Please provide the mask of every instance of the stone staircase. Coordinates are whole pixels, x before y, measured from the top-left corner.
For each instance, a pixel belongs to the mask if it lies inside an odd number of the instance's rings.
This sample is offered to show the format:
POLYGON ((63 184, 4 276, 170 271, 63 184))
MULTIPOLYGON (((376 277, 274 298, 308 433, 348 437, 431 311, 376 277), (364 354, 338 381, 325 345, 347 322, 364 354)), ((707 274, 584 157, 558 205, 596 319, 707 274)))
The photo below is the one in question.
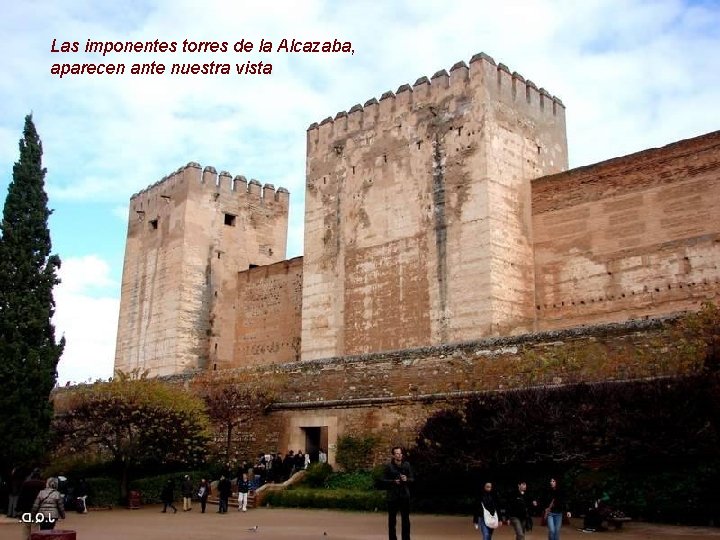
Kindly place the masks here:
MULTIPOLYGON (((280 484, 270 483, 265 484, 255 491, 251 491, 248 495, 247 509, 261 507, 264 497, 270 492, 283 490, 292 485, 300 482, 305 477, 305 470, 294 473, 288 480, 280 484)), ((208 504, 219 505, 219 499, 217 496, 217 481, 213 481, 211 484, 212 495, 208 498, 208 504)), ((238 493, 233 491, 228 503, 228 508, 238 508, 238 493)), ((237 484, 236 479, 232 479, 233 488, 236 488, 237 484)))

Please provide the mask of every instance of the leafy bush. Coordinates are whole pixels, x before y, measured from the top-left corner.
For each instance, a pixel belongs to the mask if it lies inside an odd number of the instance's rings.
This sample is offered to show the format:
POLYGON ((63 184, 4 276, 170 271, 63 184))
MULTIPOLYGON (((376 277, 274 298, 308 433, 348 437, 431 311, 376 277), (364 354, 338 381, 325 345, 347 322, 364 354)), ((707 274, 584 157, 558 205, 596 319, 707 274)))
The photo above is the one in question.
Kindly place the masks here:
POLYGON ((88 492, 87 505, 91 507, 108 507, 118 505, 119 501, 119 486, 116 478, 102 477, 86 478, 88 492))
MULTIPOLYGON (((143 373, 136 379, 137 373, 125 374, 118 372, 112 382, 100 383, 81 388, 69 395, 64 413, 55 417, 53 425, 60 452, 74 453, 89 448, 104 452, 108 460, 118 465, 119 476, 124 483, 134 469, 143 466, 162 466, 169 464, 188 466, 203 463, 207 442, 211 435, 209 420, 205 412, 205 404, 201 399, 158 379, 147 379, 143 373)), ((126 494, 127 486, 123 485, 121 491, 126 494)))
POLYGON ((326 463, 313 463, 307 469, 303 481, 303 483, 311 487, 326 487, 329 477, 332 475, 333 471, 332 467, 326 463))
POLYGON ((630 468, 595 470, 590 470, 579 467, 568 474, 568 485, 579 497, 584 493, 586 506, 602 493, 608 494, 610 505, 617 508, 633 518, 651 521, 706 525, 711 521, 719 523, 720 513, 715 492, 720 474, 720 463, 717 459, 691 463, 680 462, 656 463, 648 463, 630 468))
POLYGON ((374 436, 357 436, 347 435, 338 438, 337 442, 336 459, 339 466, 347 472, 352 472, 363 469, 371 468, 374 455, 374 450, 378 442, 378 438, 374 436))
POLYGON ((371 491, 375 486, 375 482, 371 472, 365 471, 355 471, 357 472, 343 473, 337 473, 333 474, 328 478, 327 483, 328 488, 333 489, 342 489, 358 491, 371 491))
POLYGON ((307 508, 326 508, 363 511, 381 511, 386 509, 386 498, 384 493, 376 491, 364 491, 333 489, 325 489, 321 490, 301 488, 270 492, 265 499, 265 503, 272 506, 307 508))
POLYGON ((377 489, 384 489, 383 483, 382 481, 385 474, 385 470, 386 464, 379 464, 374 466, 370 473, 371 478, 373 483, 373 487, 377 489))
POLYGON ((482 482, 491 478, 501 495, 512 490, 520 476, 527 480, 532 491, 544 491, 550 475, 563 479, 572 510, 582 513, 603 491, 610 496, 610 504, 635 518, 692 524, 720 523, 716 491, 720 473, 717 449, 720 444, 720 376, 712 371, 700 375, 619 383, 589 384, 488 394, 469 401, 463 409, 441 411, 430 417, 418 436, 412 463, 415 470, 414 501, 420 510, 462 507, 463 500, 476 497, 482 482), (450 493, 441 488, 449 485, 453 487, 450 493))

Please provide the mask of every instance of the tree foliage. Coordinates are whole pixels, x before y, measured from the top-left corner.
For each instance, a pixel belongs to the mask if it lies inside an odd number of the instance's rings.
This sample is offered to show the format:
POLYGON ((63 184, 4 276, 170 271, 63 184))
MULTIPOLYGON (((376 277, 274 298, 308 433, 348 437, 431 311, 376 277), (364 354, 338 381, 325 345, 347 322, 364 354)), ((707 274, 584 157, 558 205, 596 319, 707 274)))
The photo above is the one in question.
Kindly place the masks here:
POLYGON ((56 418, 55 429, 59 440, 67 451, 75 452, 90 448, 108 456, 117 466, 121 474, 121 494, 126 495, 129 471, 135 466, 155 463, 159 465, 178 464, 193 465, 203 461, 209 436, 209 423, 202 401, 180 388, 169 385, 157 379, 149 379, 144 376, 132 376, 119 372, 113 381, 106 383, 98 383, 79 390, 69 398, 67 410, 56 418))
POLYGON ((336 457, 336 461, 341 468, 346 472, 352 472, 360 470, 369 470, 373 463, 375 450, 379 442, 378 437, 371 435, 366 436, 358 435, 345 435, 338 438, 337 442, 336 457))
POLYGON ((443 411, 428 419, 419 436, 415 455, 430 463, 453 463, 462 467, 487 469, 532 464, 543 466, 570 465, 591 461, 600 461, 629 464, 713 455, 720 441, 720 429, 715 412, 718 406, 718 375, 699 375, 679 378, 621 383, 584 384, 560 388, 530 389, 489 395, 470 401, 463 409, 443 411))
POLYGON ((568 466, 591 461, 629 465, 665 462, 679 459, 713 457, 720 442, 720 366, 717 359, 720 346, 720 309, 707 302, 699 312, 690 314, 676 322, 672 330, 674 340, 702 361, 702 368, 694 375, 638 381, 613 382, 527 389, 489 393, 467 402, 463 408, 441 411, 427 420, 419 435, 415 454, 430 464, 455 464, 464 468, 489 469, 531 464, 568 466))
POLYGON ((241 427, 250 424, 253 419, 264 413, 276 395, 277 385, 281 383, 276 377, 271 381, 264 381, 260 384, 246 374, 218 375, 212 372, 198 377, 193 381, 194 389, 202 398, 206 404, 208 415, 222 435, 217 438, 218 444, 216 450, 218 457, 222 459, 229 465, 235 461, 233 457, 233 437, 241 427))
POLYGON ((13 176, 4 205, 0 243, 0 389, 0 410, 4 411, 0 417, 0 460, 4 465, 26 463, 39 458, 46 448, 53 411, 49 397, 56 380, 56 367, 64 347, 64 338, 56 344, 54 326, 50 323, 54 312, 53 288, 59 281, 55 274, 60 265, 60 259, 51 253, 51 243, 48 220, 51 213, 47 206, 48 199, 44 189, 45 170, 42 166, 42 145, 31 116, 27 116, 19 145, 20 156, 13 168, 13 176))

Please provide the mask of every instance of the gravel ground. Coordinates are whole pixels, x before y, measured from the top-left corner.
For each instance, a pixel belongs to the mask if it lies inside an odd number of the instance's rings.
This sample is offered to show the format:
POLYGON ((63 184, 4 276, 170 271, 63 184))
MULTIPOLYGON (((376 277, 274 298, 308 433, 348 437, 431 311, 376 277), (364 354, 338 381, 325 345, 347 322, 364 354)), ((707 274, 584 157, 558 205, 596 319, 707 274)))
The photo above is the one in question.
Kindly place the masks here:
MULTIPOLYGON (((60 522, 56 528, 76 531, 78 540, 138 539, 147 540, 219 539, 228 540, 259 539, 271 540, 363 540, 387 538, 386 515, 382 513, 362 513, 321 510, 275 509, 254 509, 242 514, 233 508, 226 514, 218 515, 215 507, 209 507, 206 514, 200 513, 196 504, 192 511, 183 513, 181 506, 177 514, 160 512, 161 506, 147 506, 137 510, 118 509, 91 512, 87 514, 68 513, 66 520, 60 522), (248 530, 257 526, 257 531, 248 530)), ((573 526, 564 526, 561 532, 562 540, 584 539, 611 540, 634 540, 655 538, 683 540, 697 540, 701 537, 720 539, 720 529, 714 528, 669 526, 629 522, 622 530, 597 533, 584 533, 574 528, 581 525, 579 520, 573 520, 573 526)), ((456 516, 412 515, 412 540, 458 539, 477 539, 481 536, 472 526, 470 517, 456 516)), ((26 538, 25 527, 14 520, 0 518, 0 540, 20 540, 26 538)), ((514 536, 511 527, 503 526, 494 533, 494 540, 513 540, 514 536)), ((536 526, 532 533, 526 535, 527 540, 546 540, 547 528, 536 526)))

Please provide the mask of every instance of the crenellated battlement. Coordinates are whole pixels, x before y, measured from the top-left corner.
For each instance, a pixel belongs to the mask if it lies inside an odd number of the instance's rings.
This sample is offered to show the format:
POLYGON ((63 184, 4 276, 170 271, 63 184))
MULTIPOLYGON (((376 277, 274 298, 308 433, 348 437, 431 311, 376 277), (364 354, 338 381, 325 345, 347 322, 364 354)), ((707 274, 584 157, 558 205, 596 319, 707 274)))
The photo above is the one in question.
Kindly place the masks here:
POLYGON ((157 182, 131 196, 131 202, 135 202, 139 198, 149 202, 159 197, 168 198, 180 189, 181 184, 193 184, 217 193, 236 194, 240 196, 256 197, 265 203, 274 202, 289 205, 289 191, 283 187, 275 188, 273 184, 267 183, 263 186, 258 180, 252 179, 248 182, 247 178, 241 174, 234 177, 227 171, 217 172, 216 168, 212 166, 203 167, 198 162, 190 162, 167 175, 157 182))
POLYGON ((505 64, 495 62, 493 58, 484 53, 478 53, 471 58, 469 66, 463 61, 455 63, 448 72, 444 69, 438 71, 429 78, 425 76, 419 77, 413 85, 403 83, 394 93, 390 90, 383 93, 379 99, 371 98, 362 105, 358 104, 354 105, 347 111, 340 111, 334 117, 328 117, 319 122, 312 123, 307 129, 308 135, 312 133, 321 139, 348 131, 370 127, 380 119, 390 116, 398 116, 404 112, 414 110, 426 105, 437 103, 449 96, 459 96, 470 87, 483 86, 490 98, 507 103, 524 110, 530 115, 539 117, 564 115, 564 105, 559 97, 551 95, 545 88, 539 88, 530 80, 516 72, 512 72, 505 64))

